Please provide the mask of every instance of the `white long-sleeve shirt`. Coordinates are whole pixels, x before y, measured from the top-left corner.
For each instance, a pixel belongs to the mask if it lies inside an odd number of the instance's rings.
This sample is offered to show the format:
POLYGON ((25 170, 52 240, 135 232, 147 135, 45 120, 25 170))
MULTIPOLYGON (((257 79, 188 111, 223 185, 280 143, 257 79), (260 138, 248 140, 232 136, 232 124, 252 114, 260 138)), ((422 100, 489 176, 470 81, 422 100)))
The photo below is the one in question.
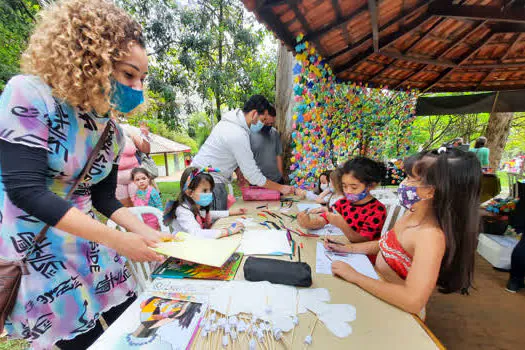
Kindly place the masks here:
MULTIPOLYGON (((178 206, 176 210, 176 219, 172 221, 171 225, 174 233, 181 232, 185 232, 200 238, 217 239, 221 234, 221 229, 202 229, 195 216, 191 210, 184 204, 178 206)), ((210 211, 210 214, 212 221, 229 216, 229 211, 210 211)), ((201 211, 201 217, 205 216, 205 211, 201 211)))
POLYGON ((240 110, 234 110, 225 114, 222 119, 213 129, 211 133, 194 158, 191 165, 199 167, 205 167, 209 166, 220 169, 221 173, 211 173, 216 182, 222 183, 231 182, 231 178, 236 168, 239 167, 243 174, 250 183, 261 187, 265 185, 267 179, 266 178, 256 164, 251 147, 249 135, 250 131, 245 119, 244 113, 240 110))

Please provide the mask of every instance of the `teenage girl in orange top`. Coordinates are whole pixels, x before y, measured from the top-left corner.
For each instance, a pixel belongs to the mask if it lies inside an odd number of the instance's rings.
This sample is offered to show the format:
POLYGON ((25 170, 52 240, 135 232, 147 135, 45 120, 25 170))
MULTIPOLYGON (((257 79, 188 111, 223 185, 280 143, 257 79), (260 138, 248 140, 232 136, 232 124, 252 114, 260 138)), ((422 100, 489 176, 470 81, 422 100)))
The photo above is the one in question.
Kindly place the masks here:
POLYGON ((383 236, 380 240, 341 246, 325 243, 326 248, 336 251, 369 254, 377 254, 376 268, 384 279, 379 281, 360 274, 347 264, 336 260, 332 265, 333 274, 359 286, 379 298, 408 312, 416 314, 423 310, 436 285, 442 293, 460 292, 467 293, 472 282, 479 221, 478 209, 481 172, 480 163, 474 154, 456 149, 441 148, 438 150, 420 153, 405 162, 405 170, 408 176, 399 186, 398 194, 402 205, 408 209, 407 213, 396 223, 393 229, 383 236))

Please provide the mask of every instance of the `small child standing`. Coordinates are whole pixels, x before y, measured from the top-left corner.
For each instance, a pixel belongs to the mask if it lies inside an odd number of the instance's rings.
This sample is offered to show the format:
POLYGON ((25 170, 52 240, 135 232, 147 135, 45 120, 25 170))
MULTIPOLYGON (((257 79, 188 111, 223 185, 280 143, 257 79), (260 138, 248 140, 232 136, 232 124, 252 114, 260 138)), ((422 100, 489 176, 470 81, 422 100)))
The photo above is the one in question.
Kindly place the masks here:
POLYGON ((181 191, 176 201, 168 201, 164 214, 164 223, 172 226, 174 233, 185 232, 198 237, 215 239, 241 233, 244 227, 241 223, 232 224, 229 228, 217 229, 211 229, 214 220, 232 215, 242 215, 247 213, 246 207, 234 210, 216 211, 209 210, 213 199, 214 180, 210 173, 220 171, 212 168, 199 169, 194 167, 189 167, 182 174, 180 183, 181 191))
MULTIPOLYGON (((149 206, 154 207, 162 211, 163 209, 162 203, 159 192, 152 186, 152 178, 148 171, 143 168, 134 168, 131 173, 131 179, 138 188, 136 193, 131 198, 134 206, 149 206)), ((149 226, 157 230, 160 229, 160 225, 156 216, 152 214, 143 214, 142 217, 145 223, 149 226)))

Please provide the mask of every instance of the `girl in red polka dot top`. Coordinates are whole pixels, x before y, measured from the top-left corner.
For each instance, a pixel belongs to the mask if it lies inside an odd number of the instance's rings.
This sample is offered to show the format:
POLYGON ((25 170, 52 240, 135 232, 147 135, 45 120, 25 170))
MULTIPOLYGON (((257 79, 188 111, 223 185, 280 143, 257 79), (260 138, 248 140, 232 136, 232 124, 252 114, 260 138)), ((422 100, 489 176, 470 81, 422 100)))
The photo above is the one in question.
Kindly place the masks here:
POLYGON ((386 216, 385 206, 371 195, 370 191, 376 187, 384 176, 386 171, 385 167, 380 163, 364 157, 357 157, 346 162, 339 170, 341 187, 345 197, 336 202, 331 208, 320 208, 311 213, 321 215, 310 215, 303 212, 298 214, 298 220, 300 225, 308 229, 320 228, 327 224, 331 224, 341 229, 350 242, 363 242, 379 239, 386 216))

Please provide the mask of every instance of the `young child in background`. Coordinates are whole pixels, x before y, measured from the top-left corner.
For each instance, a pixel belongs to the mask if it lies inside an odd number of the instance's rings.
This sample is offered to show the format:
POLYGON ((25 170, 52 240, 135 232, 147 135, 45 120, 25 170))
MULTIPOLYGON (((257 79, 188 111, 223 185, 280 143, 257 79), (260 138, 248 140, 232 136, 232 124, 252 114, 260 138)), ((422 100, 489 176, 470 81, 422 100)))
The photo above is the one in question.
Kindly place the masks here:
MULTIPOLYGON (((154 207, 162 211, 163 209, 162 202, 159 193, 152 185, 152 178, 148 171, 143 168, 134 168, 131 173, 131 179, 137 187, 137 191, 131 198, 133 206, 149 206, 154 207)), ((157 230, 160 229, 160 225, 156 216, 152 214, 142 214, 142 218, 147 225, 157 230)))
MULTIPOLYGON (((327 208, 329 212, 337 201, 345 197, 342 189, 341 178, 342 177, 340 168, 336 168, 335 170, 331 172, 330 177, 330 185, 329 183, 330 194, 328 195, 327 208)), ((323 210, 326 208, 319 208, 323 210)))
POLYGON ((332 194, 331 177, 332 171, 326 171, 319 176, 318 183, 317 187, 312 191, 307 191, 300 189, 296 189, 296 194, 302 199, 306 198, 307 200, 314 201, 319 204, 327 204, 332 194))
POLYGON ((370 191, 377 186, 385 175, 386 169, 383 164, 364 157, 357 157, 346 162, 339 171, 340 184, 345 197, 339 200, 332 206, 333 213, 326 208, 322 209, 322 213, 312 215, 302 212, 298 214, 298 221, 301 226, 308 229, 318 229, 327 224, 331 224, 341 229, 350 242, 361 242, 379 239, 386 216, 385 206, 371 195, 370 191))
POLYGON ((334 251, 369 254, 379 254, 375 267, 385 280, 375 280, 360 274, 347 264, 336 260, 332 265, 333 274, 355 284, 379 298, 408 312, 418 314, 424 319, 424 308, 436 285, 442 293, 449 293, 459 291, 466 294, 472 283, 479 222, 479 199, 481 172, 481 166, 475 154, 452 148, 448 149, 443 147, 436 151, 425 151, 405 161, 405 170, 408 176, 399 186, 398 193, 401 204, 408 210, 404 216, 396 222, 394 227, 378 241, 341 246, 324 242, 326 247, 334 251))
POLYGON ((181 232, 185 232, 201 238, 210 238, 212 239, 225 237, 240 233, 244 228, 242 224, 237 223, 227 228, 219 229, 211 229, 214 220, 232 215, 241 215, 246 214, 247 208, 241 208, 236 210, 216 211, 210 211, 210 205, 213 200, 213 189, 215 184, 210 172, 218 172, 218 169, 208 168, 200 169, 193 167, 189 167, 182 174, 180 183, 181 191, 176 201, 168 201, 164 214, 164 223, 172 226, 174 233, 181 232))

